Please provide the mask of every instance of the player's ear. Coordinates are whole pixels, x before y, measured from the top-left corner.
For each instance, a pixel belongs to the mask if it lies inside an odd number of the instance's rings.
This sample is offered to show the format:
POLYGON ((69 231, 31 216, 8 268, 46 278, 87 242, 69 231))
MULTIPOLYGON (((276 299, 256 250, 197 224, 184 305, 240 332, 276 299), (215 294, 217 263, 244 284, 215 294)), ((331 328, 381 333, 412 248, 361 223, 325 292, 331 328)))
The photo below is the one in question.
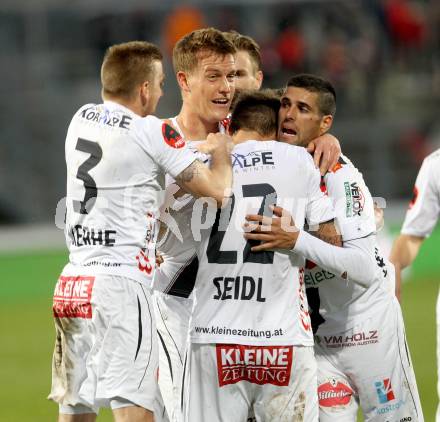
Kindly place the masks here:
POLYGON ((144 106, 148 103, 149 95, 149 81, 145 81, 140 85, 139 92, 139 96, 142 106, 144 106))
POLYGON ((256 78, 258 85, 257 89, 260 89, 263 81, 263 72, 260 70, 256 72, 256 78))
POLYGON ((177 81, 181 90, 183 91, 190 92, 190 88, 188 82, 188 78, 186 73, 182 71, 178 71, 176 75, 177 81))
POLYGON ((320 128, 320 135, 324 134, 325 133, 331 128, 333 120, 333 116, 331 115, 326 115, 321 119, 320 128))

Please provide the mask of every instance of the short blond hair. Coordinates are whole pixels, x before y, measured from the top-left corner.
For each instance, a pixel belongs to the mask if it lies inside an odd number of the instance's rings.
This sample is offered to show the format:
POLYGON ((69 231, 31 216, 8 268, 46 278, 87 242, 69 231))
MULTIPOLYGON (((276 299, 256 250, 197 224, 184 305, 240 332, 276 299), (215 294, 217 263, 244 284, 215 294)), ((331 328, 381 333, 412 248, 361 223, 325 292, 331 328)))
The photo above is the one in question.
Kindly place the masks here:
POLYGON ((173 52, 173 65, 176 73, 180 71, 187 72, 193 71, 197 66, 200 53, 213 53, 222 56, 229 54, 235 55, 236 51, 234 45, 226 38, 222 32, 214 28, 205 28, 191 32, 179 40, 174 47, 173 52))
POLYGON ((114 45, 108 48, 104 56, 101 71, 102 93, 103 97, 129 98, 133 95, 135 87, 142 83, 153 79, 153 62, 162 60, 163 56, 158 47, 153 44, 142 41, 133 41, 114 45))

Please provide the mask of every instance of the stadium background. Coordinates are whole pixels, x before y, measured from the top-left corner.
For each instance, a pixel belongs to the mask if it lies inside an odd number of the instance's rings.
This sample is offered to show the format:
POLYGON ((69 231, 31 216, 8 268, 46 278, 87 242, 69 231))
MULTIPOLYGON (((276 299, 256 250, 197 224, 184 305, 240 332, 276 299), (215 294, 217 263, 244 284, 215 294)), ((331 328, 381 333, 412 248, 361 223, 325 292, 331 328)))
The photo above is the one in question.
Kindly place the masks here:
MULTIPOLYGON (((109 44, 142 38, 160 45, 165 55, 166 85, 157 115, 163 117, 178 113, 180 100, 170 61, 171 46, 183 34, 198 27, 213 26, 223 30, 235 29, 254 38, 261 45, 266 87, 280 87, 292 73, 306 71, 321 74, 333 82, 338 92, 338 109, 333 132, 341 140, 344 151, 363 173, 373 195, 386 199, 385 215, 387 226, 380 234, 386 249, 400 227, 416 174, 424 156, 440 146, 440 124, 437 116, 440 103, 440 2, 433 0, 233 0, 178 1, 128 0, 123 1, 3 0, 0 4, 0 92, 0 312, 1 332, 0 353, 0 421, 55 421, 56 406, 46 400, 50 384, 50 364, 54 333, 51 318, 51 294, 58 274, 67 260, 61 231, 54 227, 56 205, 64 194, 65 179, 64 158, 64 135, 72 114, 83 103, 99 101, 99 68, 103 53, 109 44)), ((423 247, 416 263, 406 279, 403 296, 403 310, 426 421, 433 422, 436 403, 435 338, 435 302, 438 288, 440 231, 436 231, 423 247)), ((103 412, 102 420, 110 420, 108 412, 103 412)))

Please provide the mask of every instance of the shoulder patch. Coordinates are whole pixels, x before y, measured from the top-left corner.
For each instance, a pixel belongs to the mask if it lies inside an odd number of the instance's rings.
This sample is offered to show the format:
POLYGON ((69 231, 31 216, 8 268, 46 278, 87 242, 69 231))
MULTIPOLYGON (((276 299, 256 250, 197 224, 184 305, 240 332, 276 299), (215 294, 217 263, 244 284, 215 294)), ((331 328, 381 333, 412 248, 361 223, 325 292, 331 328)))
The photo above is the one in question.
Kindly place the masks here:
POLYGON ((181 135, 180 135, 178 131, 173 128, 168 124, 163 122, 162 127, 162 134, 165 141, 170 147, 177 149, 179 149, 185 146, 185 142, 181 135))
POLYGON ((343 167, 343 166, 341 162, 337 162, 332 168, 332 169, 329 170, 334 173, 335 173, 343 167))

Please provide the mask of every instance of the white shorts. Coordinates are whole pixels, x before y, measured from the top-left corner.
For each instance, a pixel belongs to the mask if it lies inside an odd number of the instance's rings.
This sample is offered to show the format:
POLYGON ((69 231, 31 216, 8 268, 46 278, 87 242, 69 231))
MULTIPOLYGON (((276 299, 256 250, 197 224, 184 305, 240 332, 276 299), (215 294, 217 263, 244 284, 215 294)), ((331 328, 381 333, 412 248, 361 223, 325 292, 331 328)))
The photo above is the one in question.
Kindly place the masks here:
POLYGON ((279 346, 255 346, 224 344, 200 344, 192 343, 187 354, 187 362, 184 374, 184 422, 243 422, 247 420, 256 420, 262 422, 318 422, 318 410, 316 368, 313 347, 279 346), (251 414, 256 419, 248 419, 251 414))
POLYGON ((406 340, 400 305, 393 299, 389 306, 385 307, 374 316, 362 322, 354 328, 342 333, 319 335, 315 337, 315 351, 318 367, 318 391, 321 422, 355 422, 357 417, 359 402, 366 422, 377 421, 402 421, 423 422, 423 416, 414 373, 406 340))
POLYGON ((65 276, 61 275, 55 289, 53 307, 56 331, 56 340, 52 366, 52 387, 49 398, 60 404, 60 410, 70 408, 75 413, 75 406, 83 413, 88 408, 97 414, 99 407, 110 407, 113 399, 115 403, 127 401, 153 411, 157 392, 157 382, 158 356, 156 331, 149 289, 138 282, 125 277, 108 275, 91 275, 65 276))
POLYGON ((159 342, 159 387, 170 421, 175 422, 181 422, 181 397, 183 368, 187 347, 189 323, 193 302, 192 298, 184 298, 170 295, 155 291, 153 292, 153 305, 155 313, 159 342))

